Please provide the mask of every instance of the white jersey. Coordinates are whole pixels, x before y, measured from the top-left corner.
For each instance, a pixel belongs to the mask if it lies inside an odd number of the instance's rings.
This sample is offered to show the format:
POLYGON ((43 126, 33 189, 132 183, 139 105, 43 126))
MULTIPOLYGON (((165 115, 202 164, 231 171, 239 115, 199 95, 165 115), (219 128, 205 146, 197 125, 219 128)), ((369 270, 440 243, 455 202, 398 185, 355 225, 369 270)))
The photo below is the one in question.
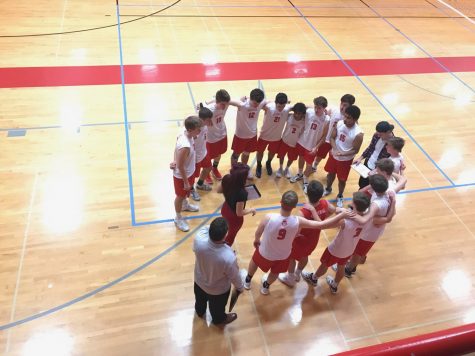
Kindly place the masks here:
POLYGON ((240 138, 244 139, 248 139, 257 136, 257 124, 259 113, 265 104, 264 100, 256 108, 252 107, 249 98, 242 106, 238 107, 236 118, 236 128, 235 135, 240 138))
POLYGON ((202 126, 200 134, 194 139, 196 156, 196 163, 200 162, 205 158, 207 153, 206 144, 207 130, 207 126, 203 125, 205 126, 202 126))
POLYGON ((292 113, 288 118, 285 129, 282 136, 282 141, 291 147, 295 147, 298 140, 304 130, 305 126, 305 120, 303 119, 299 121, 294 118, 292 113))
POLYGON ((394 169, 393 172, 397 174, 401 174, 401 168, 403 164, 403 157, 400 153, 398 156, 399 157, 388 157, 393 161, 394 165, 394 169))
POLYGON ((269 214, 270 218, 264 229, 259 250, 260 255, 270 261, 285 260, 290 256, 293 241, 296 236, 299 229, 299 221, 297 216, 292 215, 288 217, 285 217, 277 213, 269 214))
POLYGON ((344 115, 340 112, 339 108, 332 108, 331 113, 331 115, 329 121, 329 128, 326 136, 326 140, 324 140, 328 143, 330 143, 331 134, 334 129, 336 129, 337 124, 339 121, 344 119, 344 115))
POLYGON ((275 103, 268 103, 267 106, 267 110, 264 117, 263 124, 260 130, 260 139, 272 142, 281 140, 283 130, 288 118, 289 113, 291 106, 287 104, 282 111, 278 111, 275 103))
POLYGON ((208 127, 207 142, 212 143, 218 142, 227 136, 227 132, 226 127, 224 120, 227 109, 227 105, 224 110, 216 107, 216 102, 205 106, 213 112, 212 125, 208 127))
MULTIPOLYGON (((391 202, 389 197, 387 193, 383 194, 382 196, 378 196, 374 191, 371 197, 371 204, 377 204, 378 210, 374 217, 383 217, 387 216, 391 202)), ((385 228, 385 224, 378 226, 376 226, 370 221, 367 228, 361 236, 361 239, 366 241, 375 242, 381 237, 384 232, 385 228)))
POLYGON ((370 219, 367 224, 361 225, 354 221, 349 219, 344 219, 344 227, 340 229, 340 230, 332 242, 328 245, 328 249, 331 254, 336 257, 340 258, 344 258, 348 257, 352 255, 361 236, 361 235, 365 234, 365 230, 369 224, 373 223, 370 219))
MULTIPOLYGON (((344 124, 344 121, 339 121, 337 124, 337 132, 335 140, 336 146, 338 151, 345 152, 352 150, 353 146, 353 142, 356 136, 362 132, 361 128, 355 123, 353 127, 349 128, 344 124)), ((333 154, 334 159, 338 161, 345 161, 352 160, 355 156, 354 152, 353 154, 349 154, 344 156, 336 156, 333 154)), ((332 149, 332 153, 334 153, 334 149, 332 149)))
POLYGON ((175 150, 174 155, 174 161, 177 162, 178 151, 183 148, 189 148, 189 154, 186 159, 184 163, 185 172, 187 176, 186 177, 182 177, 177 167, 174 169, 173 174, 176 178, 182 179, 191 177, 194 174, 196 161, 196 155, 194 147, 194 138, 186 136, 186 129, 183 133, 182 131, 177 137, 175 150))
POLYGON ((303 133, 299 138, 297 143, 309 151, 314 149, 323 132, 325 124, 329 119, 328 115, 317 116, 314 108, 309 108, 306 113, 305 124, 305 129, 303 133))

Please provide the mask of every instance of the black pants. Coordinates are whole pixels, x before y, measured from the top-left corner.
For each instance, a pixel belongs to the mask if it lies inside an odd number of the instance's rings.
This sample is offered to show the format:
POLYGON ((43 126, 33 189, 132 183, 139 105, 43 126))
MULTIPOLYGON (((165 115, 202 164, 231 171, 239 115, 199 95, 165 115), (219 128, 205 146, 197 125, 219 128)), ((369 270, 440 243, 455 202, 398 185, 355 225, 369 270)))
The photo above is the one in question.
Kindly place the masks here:
POLYGON ((215 324, 219 324, 223 322, 226 318, 225 309, 230 293, 230 289, 223 294, 219 295, 212 295, 207 293, 202 289, 194 282, 195 306, 195 311, 200 317, 205 314, 207 306, 207 302, 209 302, 209 307, 212 318, 212 322, 215 324))
MULTIPOLYGON (((369 178, 364 178, 361 176, 360 175, 359 182, 359 188, 361 189, 369 185, 369 178)), ((364 162, 364 165, 369 168, 367 165, 368 160, 367 158, 364 162)))

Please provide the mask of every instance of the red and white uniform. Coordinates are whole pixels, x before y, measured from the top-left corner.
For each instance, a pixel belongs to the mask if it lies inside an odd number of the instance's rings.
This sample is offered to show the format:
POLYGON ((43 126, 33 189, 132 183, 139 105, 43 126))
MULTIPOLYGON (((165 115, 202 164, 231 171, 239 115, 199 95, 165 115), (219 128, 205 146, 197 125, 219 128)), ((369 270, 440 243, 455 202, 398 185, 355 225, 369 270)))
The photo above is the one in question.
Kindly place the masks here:
MULTIPOLYGON (((337 132, 335 140, 336 146, 338 151, 343 152, 347 152, 353 149, 353 142, 355 138, 358 134, 362 133, 362 131, 358 124, 355 123, 350 129, 344 123, 344 121, 339 121, 337 124, 337 132)), ((332 155, 335 160, 340 161, 348 161, 354 159, 355 153, 341 156, 335 156, 333 148, 332 151, 332 155)))
POLYGON ((221 109, 217 108, 216 103, 210 104, 205 106, 213 112, 212 125, 208 127, 207 140, 208 143, 214 143, 219 141, 227 137, 227 133, 226 126, 224 120, 227 109, 221 109))
POLYGON ((282 136, 282 141, 286 144, 291 147, 295 147, 299 138, 303 131, 305 127, 305 119, 299 121, 295 120, 293 115, 289 115, 285 129, 282 136))
POLYGON ((278 111, 275 103, 268 103, 267 106, 267 110, 264 117, 263 124, 260 131, 259 139, 265 140, 271 142, 278 141, 281 139, 284 128, 288 118, 289 113, 291 106, 287 104, 282 111, 278 111))
POLYGON ((285 217, 277 213, 269 214, 270 218, 265 227, 263 232, 263 236, 258 251, 261 256, 270 261, 285 260, 289 257, 294 239, 299 229, 299 222, 298 217, 292 215, 285 217))
POLYGON ((344 119, 344 115, 340 112, 339 108, 332 108, 331 113, 332 111, 332 113, 329 119, 329 128, 326 137, 325 142, 330 143, 331 136, 332 130, 337 128, 336 127, 339 121, 344 119))
POLYGON ((259 113, 265 104, 264 101, 259 104, 257 108, 252 107, 249 98, 242 106, 238 107, 236 118, 236 127, 235 136, 242 139, 248 139, 257 136, 257 124, 259 113))
POLYGON ((332 242, 328 245, 328 251, 334 256, 340 258, 346 258, 352 255, 361 236, 364 235, 369 224, 373 224, 371 220, 367 223, 363 225, 359 224, 355 221, 348 219, 344 219, 344 226, 338 233, 332 242))
POLYGON ((189 154, 185 161, 184 166, 187 177, 182 177, 177 166, 173 171, 173 176, 179 179, 185 179, 191 177, 195 173, 196 154, 194 146, 194 138, 186 136, 186 130, 180 133, 177 137, 176 145, 174 155, 174 161, 177 162, 178 151, 183 148, 190 148, 189 154))
MULTIPOLYGON (((387 216, 391 202, 389 197, 387 193, 383 194, 382 196, 378 196, 374 191, 371 197, 371 204, 377 204, 378 210, 374 217, 383 217, 387 216)), ((370 221, 367 227, 364 231, 365 232, 361 235, 361 239, 367 241, 375 243, 384 232, 386 224, 380 226, 376 226, 370 221)))
POLYGON ((206 142, 207 134, 208 130, 207 126, 202 126, 200 134, 194 139, 195 148, 196 156, 196 163, 200 163, 206 156, 207 155, 206 142))
POLYGON ((394 168, 393 172, 397 174, 401 174, 401 168, 403 164, 403 157, 400 153, 397 157, 388 157, 392 160, 394 164, 394 168))
POLYGON ((304 148, 309 151, 313 150, 316 146, 317 142, 320 138, 323 133, 323 131, 325 124, 329 119, 328 115, 317 116, 314 108, 309 108, 306 113, 305 124, 305 129, 303 133, 298 140, 298 144, 304 148))

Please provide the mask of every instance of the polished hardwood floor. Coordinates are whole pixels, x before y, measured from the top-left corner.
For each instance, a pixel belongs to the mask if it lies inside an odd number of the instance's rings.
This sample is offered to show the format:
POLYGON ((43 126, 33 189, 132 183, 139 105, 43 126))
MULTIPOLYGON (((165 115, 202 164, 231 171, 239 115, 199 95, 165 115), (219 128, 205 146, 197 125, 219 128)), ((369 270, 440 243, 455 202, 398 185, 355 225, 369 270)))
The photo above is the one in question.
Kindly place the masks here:
MULTIPOLYGON (((296 350, 307 355, 324 355, 450 327, 475 321, 475 222, 472 211, 475 198, 474 113, 475 105, 475 4, 471 1, 346 0, 308 1, 124 0, 117 9, 114 1, 68 0, 43 1, 0 0, 0 145, 0 352, 11 355, 283 355, 296 350), (223 197, 215 191, 203 193, 199 213, 189 214, 191 230, 184 234, 174 227, 172 179, 168 165, 173 155, 175 136, 184 117, 193 113, 195 103, 211 98, 218 89, 225 88, 237 99, 256 87, 263 87, 269 100, 283 90, 293 102, 311 103, 313 98, 323 94, 335 108, 342 94, 353 93, 362 112, 360 123, 365 133, 363 148, 368 145, 376 123, 383 119, 395 124, 395 133, 406 139, 407 187, 398 197, 397 215, 354 278, 343 280, 337 295, 332 295, 323 279, 315 290, 302 281, 293 290, 276 281, 269 296, 259 294, 260 271, 254 279, 251 292, 244 292, 237 305, 238 320, 222 329, 194 316, 192 239, 197 230, 218 214, 223 197), (328 73, 316 75, 312 68, 329 65, 328 73), (289 66, 289 71, 274 72, 278 62, 289 66), (241 64, 230 73, 224 63, 241 64), (188 80, 199 71, 206 80, 188 80), (121 76, 121 57, 124 65, 124 87, 121 76), (122 24, 119 33, 117 10, 122 24)), ((264 197, 248 204, 260 210, 255 217, 247 216, 235 244, 240 266, 246 268, 253 252, 252 239, 257 224, 267 211, 275 211, 281 192, 294 188, 304 202, 301 184, 265 175, 256 182, 264 197)), ((309 271, 318 267, 320 255, 337 231, 327 230, 310 260, 309 271)), ((226 117, 230 143, 234 132, 235 110, 230 109, 226 117)), ((357 189, 357 174, 351 173, 345 196, 357 189)), ((222 159, 222 171, 229 169, 230 150, 222 159)), ((313 177, 324 182, 325 174, 321 166, 313 177)))

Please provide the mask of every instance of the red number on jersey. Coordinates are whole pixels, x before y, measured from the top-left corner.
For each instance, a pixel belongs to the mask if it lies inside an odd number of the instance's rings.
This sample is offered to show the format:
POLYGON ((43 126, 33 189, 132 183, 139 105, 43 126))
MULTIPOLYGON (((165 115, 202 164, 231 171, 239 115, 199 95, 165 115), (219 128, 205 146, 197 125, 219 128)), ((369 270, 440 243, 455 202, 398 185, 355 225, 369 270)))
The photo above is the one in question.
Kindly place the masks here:
POLYGON ((251 119, 255 118, 255 116, 256 112, 249 112, 249 118, 251 119))
POLYGON ((317 128, 317 124, 316 123, 312 123, 311 128, 312 130, 316 130, 317 128))
POLYGON ((339 140, 343 142, 345 141, 346 135, 342 134, 340 134, 339 140))
POLYGON ((220 116, 219 115, 216 119, 216 123, 220 123, 222 121, 222 117, 220 116))
POLYGON ((355 233, 353 237, 355 238, 359 236, 362 230, 362 228, 356 228, 355 231, 355 233))
POLYGON ((277 117, 274 117, 274 122, 279 122, 280 121, 280 117, 279 116, 275 116, 277 117))
POLYGON ((282 240, 285 239, 286 234, 286 230, 284 229, 280 229, 278 232, 277 240, 278 238, 278 240, 282 240))
POLYGON ((295 126, 293 129, 292 127, 292 133, 291 131, 292 134, 296 133, 297 128, 296 130, 295 126))

